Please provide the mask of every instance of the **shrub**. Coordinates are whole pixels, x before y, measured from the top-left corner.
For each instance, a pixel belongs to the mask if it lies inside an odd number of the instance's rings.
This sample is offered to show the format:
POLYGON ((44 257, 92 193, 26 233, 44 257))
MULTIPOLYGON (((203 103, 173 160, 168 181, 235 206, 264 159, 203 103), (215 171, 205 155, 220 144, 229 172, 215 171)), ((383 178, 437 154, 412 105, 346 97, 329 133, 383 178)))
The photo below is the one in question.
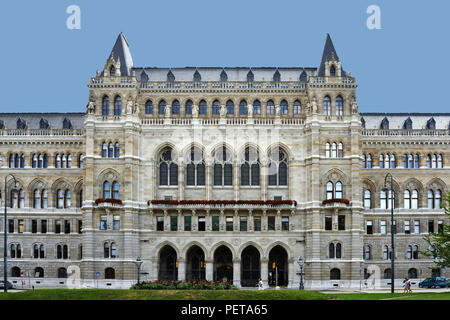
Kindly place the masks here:
POLYGON ((222 281, 214 281, 216 282, 201 280, 176 281, 166 280, 154 280, 156 281, 142 282, 134 285, 129 289, 138 290, 238 290, 238 288, 229 281, 224 282, 222 281))

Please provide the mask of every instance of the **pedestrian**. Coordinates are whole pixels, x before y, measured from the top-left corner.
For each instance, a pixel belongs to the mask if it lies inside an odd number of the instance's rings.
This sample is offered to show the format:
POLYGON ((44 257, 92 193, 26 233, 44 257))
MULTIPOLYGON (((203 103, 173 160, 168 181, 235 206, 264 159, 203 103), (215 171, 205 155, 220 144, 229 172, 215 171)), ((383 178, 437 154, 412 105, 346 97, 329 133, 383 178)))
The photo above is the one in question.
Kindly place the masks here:
POLYGON ((408 278, 407 281, 407 292, 412 293, 411 286, 411 279, 408 278))
POLYGON ((406 276, 405 279, 403 281, 404 292, 405 294, 408 290, 407 283, 408 283, 408 279, 406 276))
POLYGON ((258 290, 264 290, 262 278, 259 278, 258 280, 257 287, 258 285, 258 290))

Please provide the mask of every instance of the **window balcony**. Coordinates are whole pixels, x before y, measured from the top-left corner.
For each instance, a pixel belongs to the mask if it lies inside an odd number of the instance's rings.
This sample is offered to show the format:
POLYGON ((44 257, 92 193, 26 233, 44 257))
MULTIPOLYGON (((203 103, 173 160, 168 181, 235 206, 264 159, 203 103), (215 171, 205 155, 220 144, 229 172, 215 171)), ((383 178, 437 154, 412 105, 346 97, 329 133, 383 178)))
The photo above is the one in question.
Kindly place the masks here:
POLYGON ((328 200, 323 200, 322 205, 326 208, 347 208, 350 203, 351 202, 347 199, 326 199, 328 200))
POLYGON ((105 208, 114 209, 118 209, 123 207, 122 202, 122 200, 118 199, 105 199, 101 198, 103 199, 96 199, 95 201, 95 205, 99 208, 105 208))

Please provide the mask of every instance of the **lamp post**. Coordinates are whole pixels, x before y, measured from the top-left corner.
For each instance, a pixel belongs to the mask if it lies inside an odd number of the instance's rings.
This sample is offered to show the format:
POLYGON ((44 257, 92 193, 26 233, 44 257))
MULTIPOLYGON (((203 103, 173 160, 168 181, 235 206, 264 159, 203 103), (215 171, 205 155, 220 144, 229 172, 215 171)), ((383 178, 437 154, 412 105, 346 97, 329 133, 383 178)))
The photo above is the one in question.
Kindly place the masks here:
POLYGON ((7 272, 8 268, 7 253, 7 192, 7 179, 10 175, 14 180, 14 186, 12 190, 10 191, 14 192, 17 191, 17 181, 13 174, 9 174, 5 176, 4 195, 4 291, 6 294, 7 290, 7 272))
POLYGON ((300 277, 299 290, 304 290, 303 275, 304 260, 302 256, 301 255, 298 259, 298 263, 300 268, 300 277))
MULTIPOLYGON (((393 178, 391 174, 387 173, 385 177, 383 191, 386 192, 389 190, 391 194, 391 293, 394 293, 395 265, 395 257, 394 236, 394 197, 393 182, 393 178), (390 179, 390 189, 387 188, 387 180, 388 176, 390 179)), ((389 198, 389 196, 387 193, 387 198, 389 198)))
POLYGON ((137 284, 139 284, 140 280, 140 269, 143 262, 140 257, 137 257, 135 263, 137 267, 137 284))

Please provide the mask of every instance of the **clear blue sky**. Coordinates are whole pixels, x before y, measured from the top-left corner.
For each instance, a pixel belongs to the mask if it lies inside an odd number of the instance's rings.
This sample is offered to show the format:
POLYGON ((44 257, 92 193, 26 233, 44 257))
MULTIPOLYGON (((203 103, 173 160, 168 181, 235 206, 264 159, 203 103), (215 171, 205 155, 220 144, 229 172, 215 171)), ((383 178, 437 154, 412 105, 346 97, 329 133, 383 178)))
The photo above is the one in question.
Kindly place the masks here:
POLYGON ((114 0, 59 0, 31 1, 0 1, 1 51, 1 92, 0 112, 84 112, 88 99, 88 80, 96 71, 102 69, 118 34, 122 31, 127 36, 135 66, 177 67, 186 66, 319 66, 326 33, 330 33, 345 70, 351 71, 358 81, 358 100, 361 112, 450 112, 448 97, 450 66, 449 23, 450 1, 432 0, 427 1, 387 0, 307 0, 236 0, 172 0, 168 1, 114 0), (368 30, 366 26, 366 8, 372 4, 380 5, 382 30, 368 30), (73 3, 81 8, 81 30, 69 30, 66 26, 66 8, 73 3))

